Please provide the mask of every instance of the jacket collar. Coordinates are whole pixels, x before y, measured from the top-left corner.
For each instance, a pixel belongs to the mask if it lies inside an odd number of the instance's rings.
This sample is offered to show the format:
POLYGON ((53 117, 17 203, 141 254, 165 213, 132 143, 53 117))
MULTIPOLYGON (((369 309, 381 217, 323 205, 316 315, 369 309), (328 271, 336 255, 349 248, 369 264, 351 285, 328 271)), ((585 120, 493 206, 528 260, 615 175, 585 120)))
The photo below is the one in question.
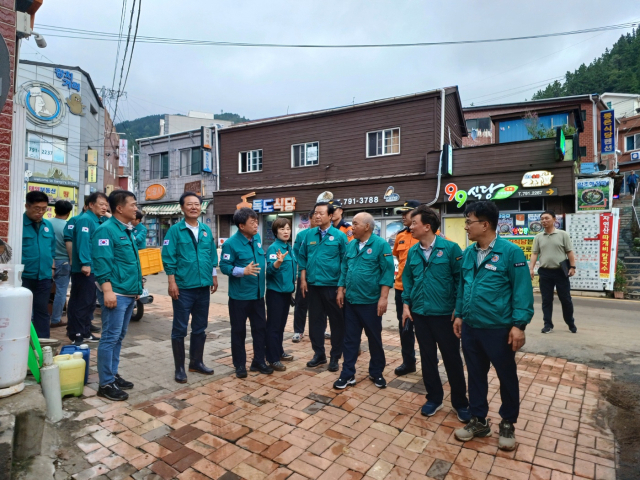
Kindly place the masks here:
MULTIPOLYGON (((185 230, 189 228, 189 227, 186 222, 186 219, 182 218, 178 224, 178 228, 185 230)), ((199 226, 200 228, 201 222, 198 221, 198 228, 199 226)))
MULTIPOLYGON (((235 234, 243 245, 247 245, 250 243, 248 239, 244 236, 240 230, 238 230, 235 234)), ((256 239, 258 236, 258 234, 256 234, 252 239, 254 245, 256 243, 256 239)))
POLYGON ((279 247, 281 246, 285 248, 285 249, 289 249, 289 244, 288 242, 284 242, 278 238, 276 238, 272 245, 279 247))
POLYGON ((113 216, 109 218, 104 222, 106 223, 108 222, 114 225, 121 231, 126 231, 127 229, 126 225, 113 216))
POLYGON ((99 217, 96 216, 94 212, 88 209, 83 215, 88 215, 86 216, 92 217, 95 222, 100 223, 101 221, 99 217))
POLYGON ((23 215, 23 225, 25 226, 30 225, 35 223, 37 223, 32 220, 26 215, 26 212, 24 212, 23 215))
MULTIPOLYGON (((348 228, 352 226, 349 223, 345 222, 343 218, 342 218, 336 228, 338 229, 343 226, 348 228)), ((332 225, 333 227, 333 224, 332 225)))

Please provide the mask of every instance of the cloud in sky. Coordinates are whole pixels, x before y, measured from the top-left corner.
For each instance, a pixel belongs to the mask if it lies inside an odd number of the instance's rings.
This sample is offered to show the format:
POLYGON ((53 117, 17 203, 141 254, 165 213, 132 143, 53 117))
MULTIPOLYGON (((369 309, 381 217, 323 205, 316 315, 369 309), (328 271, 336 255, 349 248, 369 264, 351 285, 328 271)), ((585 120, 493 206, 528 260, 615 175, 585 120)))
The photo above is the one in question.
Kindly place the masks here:
MULTIPOLYGON (((290 49, 137 44, 126 89, 128 96, 119 106, 118 120, 131 119, 155 113, 185 113, 189 110, 213 112, 232 111, 253 119, 362 102, 428 90, 444 86, 459 85, 463 104, 502 103, 527 99, 550 80, 593 60, 627 31, 621 30, 542 39, 473 45, 379 49, 290 49)), ((287 0, 239 0, 234 2, 183 0, 143 0, 139 35, 164 37, 264 43, 326 44, 389 43, 495 38, 567 31, 639 20, 630 13, 637 9, 637 0, 618 0, 615 9, 595 0, 519 2, 493 1, 345 0, 301 1, 287 0)), ((21 58, 56 63, 80 66, 90 73, 95 85, 111 87, 118 43, 53 37, 45 32, 48 48, 37 49, 33 40, 23 42, 21 58)), ((114 0, 83 2, 58 0, 45 2, 36 16, 36 27, 42 24, 118 33, 122 2, 114 0)))

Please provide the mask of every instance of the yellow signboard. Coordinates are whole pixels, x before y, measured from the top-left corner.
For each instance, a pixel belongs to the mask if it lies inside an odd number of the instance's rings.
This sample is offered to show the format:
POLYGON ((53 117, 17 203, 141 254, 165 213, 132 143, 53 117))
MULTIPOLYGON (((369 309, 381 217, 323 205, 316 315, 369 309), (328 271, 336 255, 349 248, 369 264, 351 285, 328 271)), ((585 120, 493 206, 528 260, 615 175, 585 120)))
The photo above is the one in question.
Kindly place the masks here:
POLYGON ((45 193, 49 198, 49 202, 53 203, 58 200, 66 200, 72 202, 76 202, 77 198, 77 188, 73 187, 36 183, 30 182, 27 187, 29 191, 39 191, 45 193))
POLYGON ((530 260, 532 253, 533 244, 535 236, 520 236, 516 237, 501 237, 519 246, 522 250, 528 262, 530 260))
POLYGON ((87 161, 88 165, 97 165, 97 154, 98 154, 97 150, 95 150, 89 149, 87 153, 87 161))
POLYGON ((91 183, 97 183, 97 166, 88 165, 88 182, 91 183))
MULTIPOLYGON (((55 216, 54 206, 48 206, 47 209, 46 213, 44 214, 44 218, 48 220, 49 220, 56 217, 55 216)), ((77 207, 78 206, 74 205, 72 210, 68 218, 68 219, 76 215, 77 211, 77 207)))

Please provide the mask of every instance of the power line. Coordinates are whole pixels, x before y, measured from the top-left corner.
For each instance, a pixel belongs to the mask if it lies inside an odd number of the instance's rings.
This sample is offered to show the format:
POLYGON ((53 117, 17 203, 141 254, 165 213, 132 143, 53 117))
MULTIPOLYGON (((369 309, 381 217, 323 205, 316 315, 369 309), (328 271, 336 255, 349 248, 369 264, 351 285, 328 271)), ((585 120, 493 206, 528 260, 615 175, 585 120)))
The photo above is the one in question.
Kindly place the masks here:
MULTIPOLYGON (((636 28, 638 21, 584 29, 552 33, 523 36, 485 39, 431 42, 372 44, 293 44, 271 43, 231 42, 207 40, 184 39, 161 37, 139 36, 138 41, 144 43, 169 44, 195 46, 249 47, 274 48, 319 48, 323 49, 340 48, 356 49, 361 48, 385 48, 424 47, 494 43, 556 37, 614 30, 636 28)), ((68 33, 70 35, 62 35, 54 32, 47 35, 55 37, 103 41, 118 41, 119 34, 86 30, 42 24, 38 26, 39 30, 64 33, 68 33)))

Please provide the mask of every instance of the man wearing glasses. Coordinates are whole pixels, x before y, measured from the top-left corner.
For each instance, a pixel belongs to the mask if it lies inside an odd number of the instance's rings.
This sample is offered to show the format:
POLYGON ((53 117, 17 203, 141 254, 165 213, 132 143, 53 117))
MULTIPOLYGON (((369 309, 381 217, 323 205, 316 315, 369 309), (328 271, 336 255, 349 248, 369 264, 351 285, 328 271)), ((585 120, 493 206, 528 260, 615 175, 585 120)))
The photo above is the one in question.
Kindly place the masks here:
POLYGON ((499 413, 502 418, 499 428, 499 449, 513 451, 516 446, 514 423, 518 420, 519 408, 519 384, 515 359, 515 354, 525 343, 524 329, 533 317, 533 291, 531 279, 524 254, 519 247, 496 235, 499 211, 495 204, 489 201, 479 201, 467 205, 465 226, 469 239, 476 242, 466 249, 463 256, 455 311, 454 332, 462 341, 462 347, 468 371, 468 385, 471 420, 466 426, 454 431, 455 437, 463 443, 477 437, 486 437, 492 434, 491 426, 488 418, 488 374, 491 364, 495 368, 500 384, 501 405, 499 413))

